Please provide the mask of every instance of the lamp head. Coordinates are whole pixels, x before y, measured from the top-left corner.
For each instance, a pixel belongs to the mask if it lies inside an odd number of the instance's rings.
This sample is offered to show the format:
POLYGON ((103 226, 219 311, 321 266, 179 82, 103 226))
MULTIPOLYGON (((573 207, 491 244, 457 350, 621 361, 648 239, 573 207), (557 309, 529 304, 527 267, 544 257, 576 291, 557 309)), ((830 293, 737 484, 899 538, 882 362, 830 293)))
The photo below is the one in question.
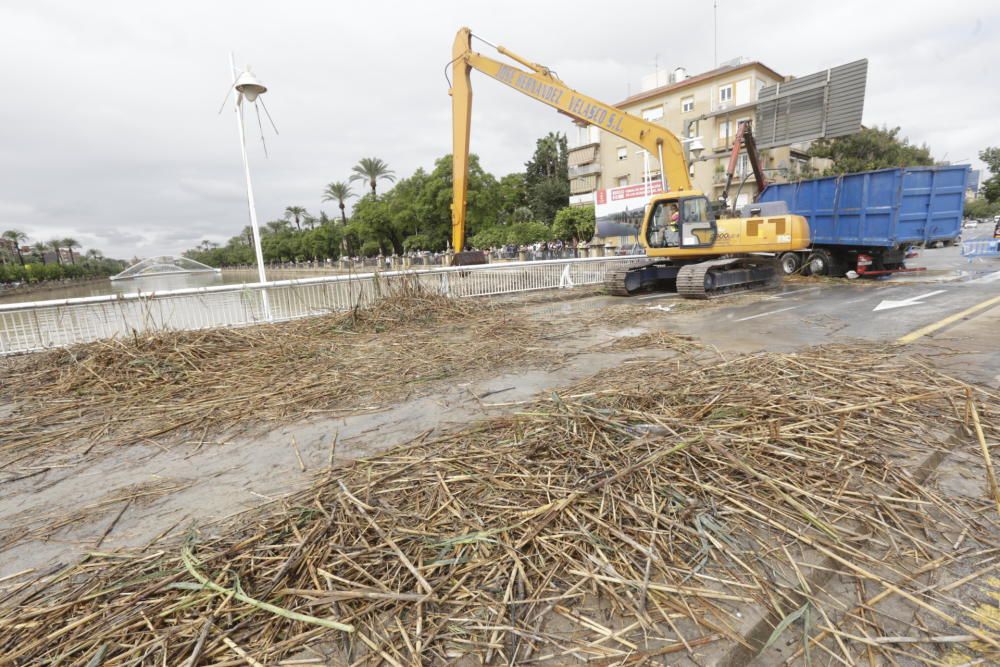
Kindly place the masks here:
POLYGON ((259 82, 255 75, 248 69, 240 74, 234 85, 235 89, 243 95, 247 100, 251 102, 255 101, 258 96, 266 92, 267 88, 259 82))
POLYGON ((689 150, 696 158, 699 157, 704 150, 704 146, 702 142, 700 137, 695 137, 691 142, 689 146, 689 150))

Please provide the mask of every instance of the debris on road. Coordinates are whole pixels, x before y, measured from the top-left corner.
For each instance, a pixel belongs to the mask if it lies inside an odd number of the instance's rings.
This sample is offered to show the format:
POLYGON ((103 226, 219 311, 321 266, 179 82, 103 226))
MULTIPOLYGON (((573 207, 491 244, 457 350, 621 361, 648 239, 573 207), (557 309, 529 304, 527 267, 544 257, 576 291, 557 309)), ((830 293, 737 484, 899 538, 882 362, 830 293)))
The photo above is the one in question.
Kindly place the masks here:
POLYGON ((426 292, 416 283, 403 283, 372 306, 349 312, 254 327, 163 333, 92 343, 9 359, 0 395, 17 409, 0 424, 0 462, 3 472, 19 475, 11 464, 45 454, 58 457, 145 440, 184 430, 197 442, 210 434, 264 422, 280 422, 321 414, 350 414, 402 396, 420 384, 473 370, 503 367, 532 357, 548 327, 500 305, 453 299, 426 292))
MULTIPOLYGON (((958 594, 970 573, 995 564, 997 520, 990 497, 952 497, 937 490, 933 472, 946 454, 978 451, 976 439, 952 435, 969 427, 967 387, 887 348, 828 346, 793 354, 759 353, 726 360, 693 358, 628 363, 526 407, 517 415, 478 422, 459 432, 410 444, 323 474, 313 487, 229 525, 211 527, 161 550, 97 554, 44 580, 16 585, 0 596, 0 652, 13 664, 200 664, 312 657, 363 664, 430 664, 468 658, 479 663, 614 663, 673 653, 712 654, 741 664, 761 653, 774 665, 799 647, 825 661, 934 662, 955 648, 988 661, 1000 657, 1000 635, 969 613, 972 602, 958 594)), ((992 443, 1000 436, 1000 413, 995 400, 977 405, 981 426, 992 443)))

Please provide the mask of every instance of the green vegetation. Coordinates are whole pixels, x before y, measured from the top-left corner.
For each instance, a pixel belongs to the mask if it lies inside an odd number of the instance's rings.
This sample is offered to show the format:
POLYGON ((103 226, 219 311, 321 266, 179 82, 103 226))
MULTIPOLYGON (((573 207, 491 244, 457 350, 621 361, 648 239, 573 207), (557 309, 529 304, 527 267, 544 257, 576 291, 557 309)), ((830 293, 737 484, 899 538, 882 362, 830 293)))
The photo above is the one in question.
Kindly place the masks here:
POLYGON ((376 189, 377 181, 381 179, 391 182, 395 182, 395 178, 394 171, 389 168, 388 164, 379 158, 362 158, 352 169, 353 173, 350 177, 350 182, 361 181, 366 181, 369 185, 373 196, 377 195, 376 189))
POLYGON ((23 283, 33 284, 48 281, 56 281, 78 279, 86 279, 112 276, 122 271, 126 263, 121 261, 102 258, 98 260, 87 259, 72 264, 36 263, 28 263, 23 266, 11 263, 5 264, 0 264, 0 284, 23 283))
POLYGON ((1000 201, 991 203, 983 197, 965 201, 964 214, 965 218, 982 219, 989 219, 1000 214, 1000 201))
POLYGON ((589 241, 594 233, 596 222, 594 206, 580 206, 578 207, 564 207, 556 213, 552 228, 554 236, 565 241, 589 241))
POLYGON ((8 230, 3 233, 3 238, 11 242, 21 267, 23 267, 25 263, 22 252, 22 246, 28 239, 27 235, 20 231, 16 230, 8 230))
POLYGON ((568 147, 566 135, 559 133, 550 133, 536 142, 536 149, 532 158, 525 166, 525 175, 524 186, 526 191, 527 205, 535 215, 536 219, 550 225, 558 210, 567 205, 570 192, 567 163, 568 147))
POLYGON ((126 266, 124 262, 104 258, 98 249, 90 249, 82 256, 73 253, 73 249, 82 247, 77 241, 71 238, 56 240, 47 243, 39 241, 28 246, 29 236, 18 230, 6 230, 0 237, 4 242, 0 247, 0 284, 25 283, 37 283, 46 281, 90 278, 111 276, 121 271, 126 266), (64 264, 59 257, 60 247, 68 252, 70 262, 64 264), (54 251, 56 262, 47 261, 46 254, 54 251))
POLYGON ((1000 205, 1000 147, 989 147, 979 152, 979 159, 986 163, 988 169, 991 175, 990 178, 983 182, 981 189, 981 195, 989 204, 996 205, 1000 205))
MULTIPOLYGON (((395 172, 380 158, 362 158, 354 167, 348 180, 330 182, 322 192, 322 202, 334 202, 340 210, 339 220, 322 213, 314 219, 302 206, 288 206, 281 218, 266 223, 262 228, 261 249, 265 262, 323 260, 349 256, 397 255, 417 251, 445 251, 451 239, 452 158, 449 154, 436 160, 430 172, 421 167, 408 177, 397 180, 395 172), (353 182, 364 182, 368 191, 355 201, 350 218, 345 211, 347 202, 358 195, 350 188, 353 182), (376 190, 380 180, 395 184, 384 193, 376 190)), ((566 135, 551 133, 539 139, 524 171, 497 178, 483 169, 476 155, 470 155, 468 180, 467 235, 471 245, 480 248, 527 244, 558 239, 571 242, 591 239, 595 224, 593 207, 568 207, 567 146, 566 135)), ((251 229, 247 228, 221 246, 206 241, 184 255, 212 266, 228 266, 254 263, 251 229)))
POLYGON ((933 165, 934 161, 927 146, 915 146, 910 144, 908 139, 899 137, 900 127, 890 128, 884 126, 880 128, 864 128, 858 133, 833 139, 820 139, 811 146, 808 154, 812 157, 833 159, 835 165, 826 172, 834 174, 858 172, 892 167, 929 166, 933 165))

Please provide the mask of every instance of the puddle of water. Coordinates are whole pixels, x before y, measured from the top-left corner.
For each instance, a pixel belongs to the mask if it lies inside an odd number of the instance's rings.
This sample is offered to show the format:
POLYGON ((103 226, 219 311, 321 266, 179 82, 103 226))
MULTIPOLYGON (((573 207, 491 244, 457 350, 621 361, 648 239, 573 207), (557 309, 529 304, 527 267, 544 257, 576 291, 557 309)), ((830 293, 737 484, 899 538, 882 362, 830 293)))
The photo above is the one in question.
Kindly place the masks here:
POLYGON ((648 329, 641 327, 626 327, 611 333, 610 335, 616 338, 634 337, 648 332, 648 329))

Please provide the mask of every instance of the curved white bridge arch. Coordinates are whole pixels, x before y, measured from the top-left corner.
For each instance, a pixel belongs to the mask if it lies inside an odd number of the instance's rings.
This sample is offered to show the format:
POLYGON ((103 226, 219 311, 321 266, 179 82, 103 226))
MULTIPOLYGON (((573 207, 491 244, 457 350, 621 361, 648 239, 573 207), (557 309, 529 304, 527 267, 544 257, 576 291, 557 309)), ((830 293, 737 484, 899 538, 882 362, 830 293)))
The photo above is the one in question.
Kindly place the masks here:
POLYGON ((122 280, 158 275, 206 273, 220 273, 221 269, 214 268, 192 259, 186 257, 170 256, 158 256, 142 260, 111 277, 111 281, 122 280))

